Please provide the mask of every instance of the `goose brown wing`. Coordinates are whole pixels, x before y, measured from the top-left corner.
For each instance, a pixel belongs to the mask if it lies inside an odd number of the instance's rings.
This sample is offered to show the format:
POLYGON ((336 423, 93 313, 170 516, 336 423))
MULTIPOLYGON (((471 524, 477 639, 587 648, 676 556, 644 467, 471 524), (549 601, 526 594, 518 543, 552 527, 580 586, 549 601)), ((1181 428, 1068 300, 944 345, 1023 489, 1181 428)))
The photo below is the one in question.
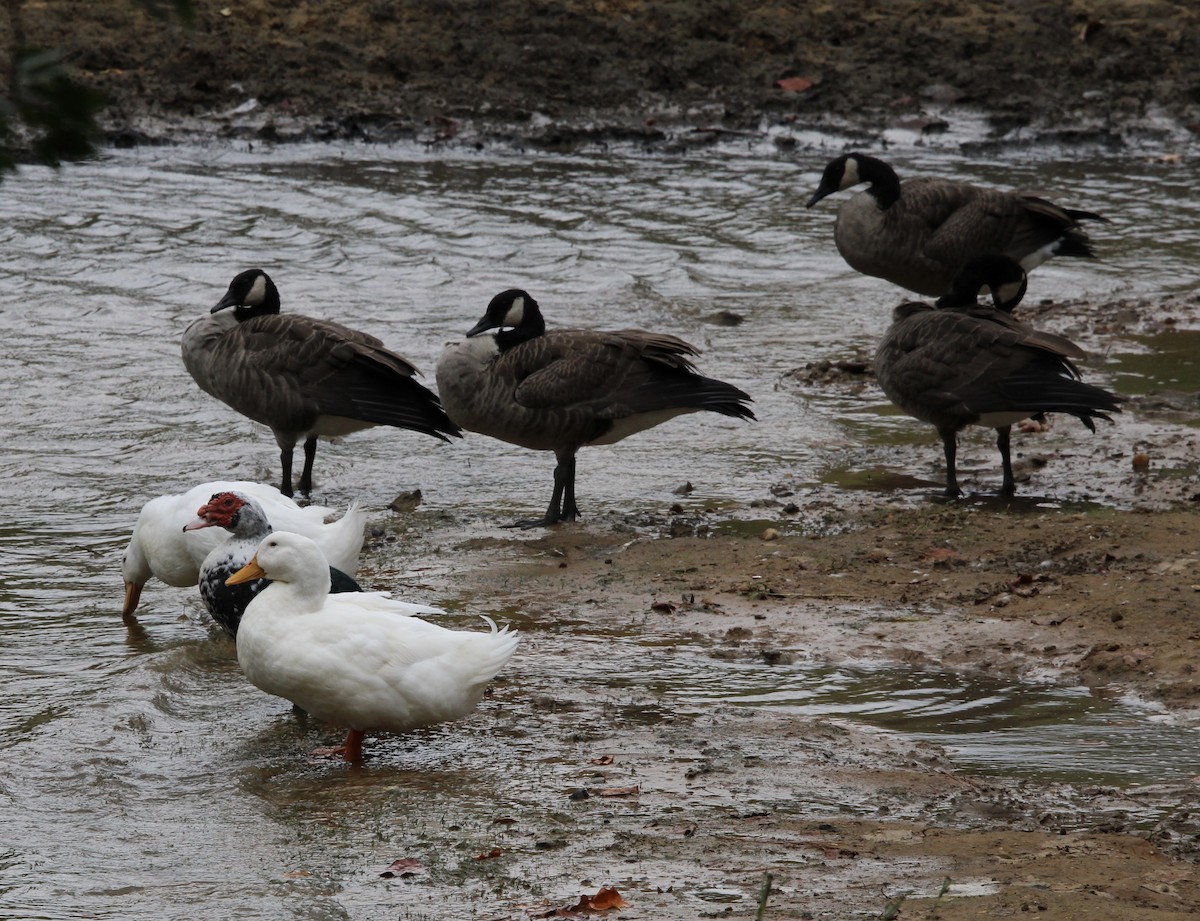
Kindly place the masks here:
POLYGON ((972 192, 960 195, 958 206, 933 228, 923 247, 925 256, 948 265, 959 266, 976 256, 991 253, 1008 255, 1018 260, 1051 241, 1062 233, 1061 228, 1052 234, 1034 235, 1037 226, 1030 218, 1018 197, 1011 194, 967 186, 972 192))
POLYGON ((223 400, 246 415, 277 429, 301 431, 311 426, 318 416, 329 415, 412 429, 443 438, 442 433, 458 433, 431 392, 413 379, 417 371, 411 363, 383 347, 379 339, 336 323, 290 314, 256 317, 241 323, 217 344, 224 370, 223 400))
POLYGON ((571 331, 551 332, 514 349, 500 360, 509 360, 518 380, 514 399, 530 408, 576 408, 588 410, 595 418, 613 420, 641 413, 675 409, 709 409, 731 415, 753 417, 748 408, 739 405, 750 397, 731 385, 696 374, 688 357, 697 353, 693 346, 673 336, 634 330, 611 332, 571 331))
POLYGON ((1076 246, 1086 248, 1086 235, 1077 229, 1077 222, 1067 211, 1053 203, 1032 195, 974 188, 974 196, 966 196, 959 207, 934 229, 922 250, 927 256, 950 265, 960 265, 977 255, 991 253, 1006 255, 1018 261, 1066 237, 1076 246))
POLYGON ((1083 353, 1066 339, 1030 328, 1002 312, 982 307, 969 311, 928 311, 911 317, 897 327, 881 346, 880 381, 886 391, 899 390, 904 399, 896 402, 919 405, 927 414, 945 414, 966 419, 994 412, 1066 412, 1077 416, 1090 426, 1090 417, 1107 418, 1102 411, 1118 411, 1119 398, 1078 380, 1078 371, 1070 359, 1083 353))
POLYGON ((1022 344, 1028 330, 1013 329, 1003 322, 991 322, 970 312, 928 310, 913 313, 890 331, 880 348, 879 361, 880 383, 890 395, 897 390, 903 404, 913 403, 933 412, 966 416, 984 412, 980 405, 990 405, 996 382, 1016 372, 1029 361, 1030 348, 1022 344))

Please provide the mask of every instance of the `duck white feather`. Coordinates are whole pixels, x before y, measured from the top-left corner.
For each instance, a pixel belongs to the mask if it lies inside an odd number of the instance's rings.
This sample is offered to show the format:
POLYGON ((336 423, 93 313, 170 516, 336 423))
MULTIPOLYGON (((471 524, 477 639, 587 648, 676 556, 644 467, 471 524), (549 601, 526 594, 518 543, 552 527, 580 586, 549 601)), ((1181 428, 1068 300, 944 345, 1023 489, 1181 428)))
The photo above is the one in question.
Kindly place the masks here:
POLYGON ((367 515, 356 503, 351 504, 342 518, 329 524, 324 521, 336 511, 324 506, 310 505, 303 508, 272 486, 246 481, 215 481, 198 485, 181 494, 159 496, 143 505, 121 562, 126 595, 122 612, 124 618, 132 616, 138 604, 143 587, 152 577, 176 587, 195 586, 205 557, 228 535, 216 529, 184 531, 184 526, 196 518, 197 510, 216 493, 235 491, 243 493, 260 504, 274 529, 302 533, 318 541, 334 566, 352 576, 356 573, 367 515))
POLYGON ((474 710, 490 681, 509 661, 517 645, 517 635, 485 618, 492 627, 488 632, 450 630, 414 617, 396 617, 408 608, 384 593, 342 593, 331 596, 328 566, 317 544, 299 534, 274 533, 261 543, 252 562, 228 580, 232 583, 265 576, 273 581, 246 607, 237 636, 238 661, 247 679, 261 690, 293 702, 318 719, 349 729, 345 750, 346 760, 359 761, 364 731, 400 732, 461 718, 474 710))

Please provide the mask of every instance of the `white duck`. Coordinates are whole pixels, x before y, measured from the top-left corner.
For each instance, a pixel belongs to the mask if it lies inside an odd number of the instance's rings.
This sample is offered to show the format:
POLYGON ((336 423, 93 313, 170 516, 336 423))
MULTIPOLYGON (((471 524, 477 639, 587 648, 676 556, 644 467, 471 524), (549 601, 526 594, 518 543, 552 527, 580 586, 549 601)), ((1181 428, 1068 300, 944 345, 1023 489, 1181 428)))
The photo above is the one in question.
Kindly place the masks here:
POLYGON ((161 496, 146 503, 140 512, 122 561, 125 594, 122 615, 127 621, 135 613, 144 586, 152 577, 176 587, 196 586, 204 559, 210 551, 227 537, 224 532, 210 529, 184 532, 184 526, 195 519, 197 510, 215 494, 228 491, 241 492, 258 502, 274 528, 306 534, 319 542, 333 565, 352 576, 356 572, 366 519, 366 512, 353 503, 340 520, 326 525, 325 519, 334 513, 334 509, 312 505, 303 508, 271 486, 245 481, 215 481, 198 485, 181 494, 161 496))
POLYGON ((298 534, 277 532, 264 539, 250 563, 227 580, 231 585, 265 576, 273 581, 246 607, 237 636, 238 662, 249 681, 267 693, 286 698, 315 717, 348 729, 343 755, 348 762, 361 762, 363 736, 366 731, 402 732, 463 717, 475 709, 488 683, 510 659, 517 645, 517 635, 492 623, 489 632, 455 631, 412 617, 398 617, 397 603, 385 593, 330 593, 329 566, 317 544, 298 534))

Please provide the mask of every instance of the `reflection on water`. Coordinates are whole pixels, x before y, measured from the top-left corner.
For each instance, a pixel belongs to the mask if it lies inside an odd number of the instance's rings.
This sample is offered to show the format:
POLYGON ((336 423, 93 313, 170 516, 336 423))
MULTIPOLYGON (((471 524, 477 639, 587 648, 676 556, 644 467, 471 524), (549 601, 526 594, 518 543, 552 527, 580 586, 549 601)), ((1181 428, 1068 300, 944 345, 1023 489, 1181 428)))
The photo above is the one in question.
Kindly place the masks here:
POLYGON ((898 666, 860 667, 714 662, 678 654, 667 660, 653 654, 629 661, 628 675, 608 681, 611 686, 637 688, 674 701, 673 710, 719 701, 750 707, 766 707, 795 718, 833 718, 865 723, 909 738, 935 742, 955 754, 955 762, 967 769, 1084 784, 1123 784, 1187 779, 1195 775, 1195 754, 1200 731, 1152 718, 1151 710, 1083 688, 1069 688, 898 666))
MULTIPOLYGON (((269 434, 200 392, 181 367, 178 338, 189 320, 218 300, 235 272, 258 264, 273 275, 287 309, 329 317, 375 333, 430 374, 443 342, 462 336, 497 290, 517 285, 533 292, 553 325, 642 326, 675 333, 704 347, 699 367, 754 394, 758 424, 688 416, 616 447, 582 452, 578 467, 584 514, 638 507, 744 506, 785 477, 812 484, 896 418, 859 413, 847 428, 845 403, 776 386, 784 373, 816 358, 868 349, 884 328, 899 292, 849 271, 832 246, 834 208, 803 209, 828 153, 784 157, 758 147, 709 149, 701 156, 578 155, 561 157, 345 146, 240 152, 223 148, 131 151, 58 171, 27 167, 0 185, 3 309, 9 332, 0 365, 4 396, 0 612, 3 659, 0 885, 7 917, 130 918, 132 899, 145 917, 192 919, 201 900, 205 916, 394 919, 403 913, 402 887, 383 889, 367 867, 388 865, 397 822, 417 841, 490 840, 492 820, 576 781, 539 745, 537 697, 619 688, 643 654, 629 649, 625 667, 593 672, 562 667, 579 649, 528 646, 510 684, 464 725, 383 743, 381 765, 361 777, 298 756, 329 737, 242 681, 229 642, 202 630, 196 594, 151 584, 143 599, 146 633, 128 635, 119 622, 118 556, 142 502, 209 479, 274 479, 278 455, 269 434), (718 309, 745 317, 739 326, 708 322, 718 309), (686 480, 695 488, 683 499, 672 492, 686 480)), ((1175 736, 1131 712, 1070 691, 981 685, 941 676, 795 669, 753 671, 688 655, 636 671, 644 732, 675 709, 730 703, 798 716, 833 715, 948 744, 965 765, 988 771, 1037 763, 1039 776, 1063 776, 1045 741, 1053 737, 1075 775, 1131 781, 1176 776, 1175 736)), ((947 150, 897 151, 897 166, 1003 185, 1069 190, 1070 204, 1103 212, 1115 222, 1096 231, 1102 263, 1053 263, 1036 274, 1030 297, 1121 296, 1188 290, 1200 252, 1194 172, 1132 156, 1076 162, 1056 156, 966 160, 947 150)), ((379 510, 401 490, 421 488, 428 508, 463 519, 508 520, 544 506, 552 459, 473 436, 446 448, 409 433, 374 429, 322 450, 317 499, 337 507, 354 497, 379 510)), ((487 869, 463 857, 458 878, 475 882, 487 869)), ((477 890, 462 904, 489 907, 477 890)))

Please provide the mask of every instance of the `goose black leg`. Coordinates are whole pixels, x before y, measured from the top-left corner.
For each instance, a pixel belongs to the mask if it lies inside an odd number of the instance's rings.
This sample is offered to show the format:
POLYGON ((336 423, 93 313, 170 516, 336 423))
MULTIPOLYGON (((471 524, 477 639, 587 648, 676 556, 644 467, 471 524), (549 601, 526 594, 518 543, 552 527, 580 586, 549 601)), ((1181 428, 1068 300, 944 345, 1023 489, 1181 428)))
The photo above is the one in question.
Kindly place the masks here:
POLYGON ((282 470, 281 483, 279 488, 281 493, 289 498, 293 496, 292 479, 292 471, 294 446, 281 447, 280 457, 282 470))
POLYGON ((1001 495, 1012 496, 1015 492, 1015 483, 1011 461, 1010 442, 1011 425, 997 428, 997 447, 1001 455, 1002 462, 1003 480, 1001 490, 1001 495))
POLYGON ((545 515, 542 519, 522 519, 504 527, 509 528, 528 529, 553 525, 563 520, 574 521, 578 515, 578 510, 575 504, 574 491, 575 456, 573 452, 568 454, 557 454, 558 460, 554 473, 554 485, 551 499, 545 515))
POLYGON ((960 497, 963 493, 957 482, 956 471, 956 431, 952 429, 939 429, 939 433, 942 439, 946 465, 946 481, 945 496, 952 497, 960 497))
POLYGON ((304 450, 305 460, 299 484, 299 490, 306 498, 311 493, 312 485, 312 473, 317 446, 317 436, 309 436, 304 443, 304 450))
POLYGON ((565 462, 559 464, 566 467, 561 519, 567 521, 575 521, 579 517, 579 513, 575 498, 576 457, 573 453, 565 462))

